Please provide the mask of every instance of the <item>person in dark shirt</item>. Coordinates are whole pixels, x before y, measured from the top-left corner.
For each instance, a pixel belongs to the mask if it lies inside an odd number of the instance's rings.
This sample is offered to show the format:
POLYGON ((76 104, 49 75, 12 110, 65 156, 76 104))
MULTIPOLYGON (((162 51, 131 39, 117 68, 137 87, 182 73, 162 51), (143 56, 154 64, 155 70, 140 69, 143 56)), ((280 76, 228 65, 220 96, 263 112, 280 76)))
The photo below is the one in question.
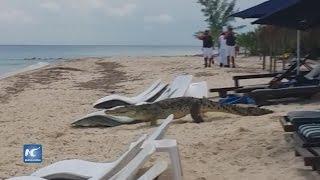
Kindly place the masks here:
POLYGON ((226 37, 227 52, 228 66, 229 68, 230 66, 230 61, 231 61, 233 69, 234 67, 235 69, 235 52, 236 38, 234 34, 233 29, 232 27, 229 27, 228 30, 226 37))
POLYGON ((213 53, 213 39, 208 30, 206 30, 203 35, 198 36, 199 39, 203 41, 203 47, 202 47, 204 59, 204 63, 205 67, 211 67, 211 64, 214 64, 213 53))

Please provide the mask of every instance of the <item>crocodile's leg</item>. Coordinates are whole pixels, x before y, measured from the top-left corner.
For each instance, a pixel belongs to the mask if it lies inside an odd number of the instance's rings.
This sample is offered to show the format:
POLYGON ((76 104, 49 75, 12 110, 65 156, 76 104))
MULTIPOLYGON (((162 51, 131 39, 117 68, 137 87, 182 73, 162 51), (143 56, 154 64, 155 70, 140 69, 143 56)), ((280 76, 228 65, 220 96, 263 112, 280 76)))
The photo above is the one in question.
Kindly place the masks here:
POLYGON ((192 118, 195 123, 199 123, 204 122, 203 117, 202 108, 201 104, 197 102, 198 103, 193 103, 191 109, 190 108, 190 113, 192 118))
POLYGON ((155 116, 151 116, 149 117, 145 120, 143 121, 147 123, 148 126, 149 124, 152 128, 152 126, 157 126, 157 122, 158 118, 155 116))

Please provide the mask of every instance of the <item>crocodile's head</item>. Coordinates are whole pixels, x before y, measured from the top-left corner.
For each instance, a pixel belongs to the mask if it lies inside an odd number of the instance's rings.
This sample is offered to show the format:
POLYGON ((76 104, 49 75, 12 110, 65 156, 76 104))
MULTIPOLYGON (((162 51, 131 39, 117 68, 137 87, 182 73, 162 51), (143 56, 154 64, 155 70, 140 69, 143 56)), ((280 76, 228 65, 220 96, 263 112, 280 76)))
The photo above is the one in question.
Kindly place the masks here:
POLYGON ((112 109, 105 110, 105 113, 109 115, 120 116, 120 115, 123 116, 131 116, 135 114, 135 111, 131 108, 129 107, 131 106, 125 106, 123 107, 119 107, 112 109))
POLYGON ((144 110, 143 106, 122 106, 124 107, 120 107, 113 109, 105 110, 105 113, 109 115, 118 116, 124 116, 136 119, 144 119, 146 115, 145 116, 146 112, 144 110))

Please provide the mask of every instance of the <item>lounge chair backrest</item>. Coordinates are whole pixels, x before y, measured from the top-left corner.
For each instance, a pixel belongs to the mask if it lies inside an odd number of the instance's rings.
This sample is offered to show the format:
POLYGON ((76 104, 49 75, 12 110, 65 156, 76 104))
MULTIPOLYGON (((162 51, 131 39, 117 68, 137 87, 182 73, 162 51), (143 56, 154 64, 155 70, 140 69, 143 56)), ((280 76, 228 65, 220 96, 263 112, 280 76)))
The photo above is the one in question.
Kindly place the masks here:
POLYGON ((305 75, 305 79, 306 78, 310 80, 315 79, 313 78, 317 78, 318 79, 320 75, 320 65, 318 65, 314 67, 309 73, 305 75))
POLYGON ((180 97, 184 96, 192 80, 192 75, 180 75, 182 76, 177 76, 169 86, 167 89, 156 101, 160 101, 169 98, 173 98, 180 97))
POLYGON ((147 89, 146 90, 135 97, 137 99, 145 99, 146 95, 147 96, 152 92, 158 88, 161 84, 161 79, 158 80, 154 83, 147 89))
POLYGON ((205 81, 201 81, 203 82, 195 83, 190 84, 190 85, 185 95, 185 96, 199 98, 208 97, 208 89, 207 82, 205 81))
POLYGON ((131 180, 135 178, 136 174, 141 166, 145 165, 144 164, 149 158, 156 150, 155 146, 151 143, 150 143, 144 147, 124 168, 115 175, 109 179, 112 180, 131 180))
POLYGON ((140 180, 151 180, 155 179, 161 175, 168 167, 168 163, 164 161, 157 161, 159 162, 155 162, 157 163, 155 164, 146 172, 141 176, 137 179, 140 180))
POLYGON ((21 176, 19 177, 15 177, 7 179, 8 180, 46 180, 46 179, 38 177, 32 176, 21 176))
POLYGON ((147 137, 147 136, 145 133, 143 136, 139 138, 136 142, 133 142, 130 146, 129 150, 126 152, 115 161, 115 163, 116 165, 106 174, 101 175, 100 177, 103 177, 100 179, 108 179, 115 175, 137 156, 138 153, 140 153, 142 144, 143 144, 147 137))
POLYGON ((155 131, 151 134, 149 136, 146 141, 158 140, 162 138, 163 137, 165 132, 169 126, 169 125, 172 121, 174 117, 173 115, 169 115, 162 123, 159 127, 157 127, 155 131))

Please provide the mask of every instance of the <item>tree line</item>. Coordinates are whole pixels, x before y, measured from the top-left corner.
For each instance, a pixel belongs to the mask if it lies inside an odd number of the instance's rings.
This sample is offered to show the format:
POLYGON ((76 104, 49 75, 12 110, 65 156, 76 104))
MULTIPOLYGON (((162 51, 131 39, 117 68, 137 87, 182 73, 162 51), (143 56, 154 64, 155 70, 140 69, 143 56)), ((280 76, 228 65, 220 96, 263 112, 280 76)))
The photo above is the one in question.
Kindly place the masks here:
MULTIPOLYGON (((297 47, 296 48, 297 41, 297 31, 293 29, 290 29, 272 26, 260 26, 251 32, 243 33, 238 35, 238 42, 239 46, 243 47, 248 54, 249 55, 267 55, 265 56, 274 55, 280 55, 286 53, 295 54, 297 47)), ((320 45, 320 28, 315 28, 317 29, 312 29, 308 31, 301 31, 301 51, 303 55, 310 54, 314 54, 315 57, 318 53, 320 45)))
MULTIPOLYGON (((254 31, 243 33, 237 35, 237 42, 239 46, 243 48, 247 55, 256 55, 273 56, 282 54, 287 53, 295 54, 296 50, 297 36, 296 30, 272 26, 258 26, 254 31)), ((205 20, 208 24, 208 27, 211 31, 212 36, 214 39, 218 39, 218 37, 221 32, 223 27, 229 25, 235 19, 231 15, 237 11, 235 8, 236 0, 198 0, 198 2, 202 7, 201 11, 206 18, 205 20)), ((301 45, 302 55, 312 53, 316 55, 319 53, 320 41, 320 28, 302 32, 301 41, 301 45)))

